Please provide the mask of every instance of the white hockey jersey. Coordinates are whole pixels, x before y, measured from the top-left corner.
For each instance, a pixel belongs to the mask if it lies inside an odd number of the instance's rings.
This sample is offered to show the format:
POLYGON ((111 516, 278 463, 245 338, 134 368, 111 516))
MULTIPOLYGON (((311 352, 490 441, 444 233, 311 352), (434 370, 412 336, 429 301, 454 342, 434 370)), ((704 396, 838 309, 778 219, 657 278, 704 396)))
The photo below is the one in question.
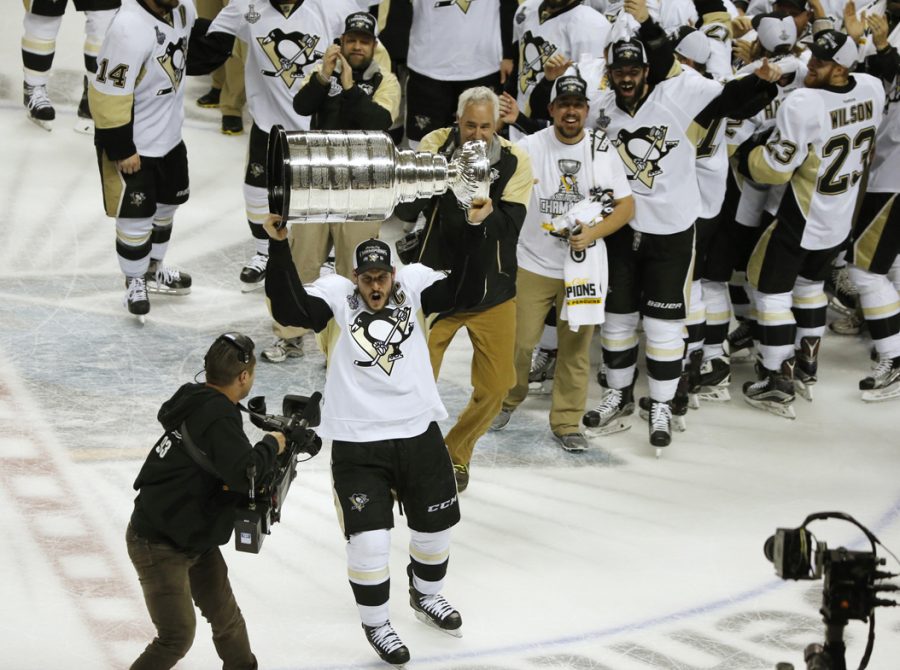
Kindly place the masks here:
POLYGON ((325 275, 306 287, 308 295, 325 300, 332 312, 338 335, 331 353, 324 389, 321 424, 317 431, 324 439, 360 442, 414 437, 424 432, 431 422, 445 419, 448 415, 438 393, 430 361, 425 334, 417 318, 421 305, 421 293, 446 275, 420 264, 398 268, 395 279, 395 288, 385 308, 376 314, 369 311, 349 280, 338 275, 325 275))
POLYGON ((518 43, 518 67, 517 100, 520 111, 530 116, 529 100, 534 86, 544 78, 543 68, 548 59, 556 53, 561 53, 573 61, 580 61, 586 53, 596 57, 603 56, 611 26, 608 20, 600 13, 589 7, 577 4, 550 18, 541 15, 542 0, 526 0, 515 13, 513 40, 518 43))
POLYGON ((305 0, 301 5, 288 5, 283 13, 281 6, 271 0, 232 0, 219 13, 210 26, 208 33, 220 32, 232 35, 246 44, 245 85, 249 111, 257 126, 267 133, 275 123, 294 129, 309 129, 310 118, 298 115, 293 109, 293 100, 304 78, 316 62, 320 60, 328 46, 343 33, 346 16, 359 10, 359 3, 355 0, 305 0))
POLYGON ((696 169, 697 147, 709 131, 696 123, 695 119, 722 91, 722 85, 701 76, 688 76, 683 72, 656 85, 633 116, 617 106, 613 89, 589 93, 591 106, 597 115, 597 126, 603 129, 621 156, 635 199, 635 216, 630 225, 638 231, 658 234, 674 234, 692 226, 701 213, 701 198, 696 169))
POLYGON ((138 2, 125 2, 113 18, 98 56, 98 69, 90 81, 89 93, 90 105, 96 128, 102 130, 127 126, 133 118, 132 140, 139 155, 150 157, 162 157, 181 142, 184 116, 184 90, 183 83, 190 32, 197 16, 192 1, 183 1, 163 19, 158 17, 138 2))
POLYGON ((446 81, 464 81, 485 77, 499 70, 502 57, 500 10, 500 0, 457 1, 412 0, 413 8, 412 26, 410 30, 407 64, 410 69, 429 78, 446 81))
POLYGON ((525 138, 517 144, 529 154, 535 180, 517 248, 517 259, 520 267, 543 276, 564 279, 564 262, 569 249, 567 240, 549 234, 553 230, 552 219, 566 213, 576 204, 587 198, 593 198, 611 207, 613 201, 632 195, 621 160, 602 131, 586 131, 584 138, 578 144, 566 144, 557 139, 554 128, 549 127, 525 138))
POLYGON ((872 192, 891 193, 900 193, 900 75, 896 75, 890 85, 886 86, 887 92, 887 106, 884 114, 884 118, 876 136, 876 151, 868 182, 867 190, 872 192))
POLYGON ((778 208, 777 219, 796 231, 803 248, 812 250, 833 248, 849 235, 860 183, 875 145, 876 132, 882 118, 885 99, 882 83, 874 77, 863 74, 852 74, 847 88, 800 88, 789 94, 779 108, 775 128, 767 144, 752 151, 749 158, 750 175, 756 181, 763 183, 789 183, 778 208))

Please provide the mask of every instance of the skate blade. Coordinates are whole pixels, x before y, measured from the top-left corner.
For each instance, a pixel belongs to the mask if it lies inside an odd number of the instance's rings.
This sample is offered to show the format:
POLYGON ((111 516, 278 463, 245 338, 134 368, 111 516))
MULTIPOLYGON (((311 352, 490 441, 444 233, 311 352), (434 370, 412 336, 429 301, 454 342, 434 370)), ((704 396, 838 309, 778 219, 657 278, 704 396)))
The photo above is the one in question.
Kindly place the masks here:
POLYGON ((743 396, 746 402, 757 409, 761 409, 786 419, 795 420, 796 416, 795 410, 791 404, 784 404, 771 401, 759 401, 743 396))
POLYGON ((835 297, 831 297, 829 300, 828 305, 830 308, 840 315, 849 317, 855 313, 855 308, 846 306, 835 297))
POLYGON ((686 418, 682 415, 672 415, 671 423, 672 429, 678 432, 685 432, 687 429, 686 418))
POLYGON ((689 409, 696 410, 700 408, 700 399, 698 393, 690 393, 688 397, 688 405, 689 409))
POLYGON ((426 615, 418 610, 414 610, 415 617, 430 627, 441 632, 457 638, 462 638, 462 632, 461 627, 454 630, 449 630, 442 628, 435 623, 426 615))
POLYGON ((528 395, 548 395, 552 393, 553 385, 553 379, 549 380, 545 380, 541 382, 529 382, 528 395))
POLYGON ((619 420, 615 420, 605 425, 592 428, 585 427, 584 432, 585 435, 591 438, 601 437, 611 435, 629 430, 632 426, 631 422, 626 422, 620 419, 619 420))
POLYGON ((47 121, 36 119, 30 116, 31 115, 26 115, 28 119, 34 123, 39 127, 49 132, 52 131, 53 123, 52 121, 47 121))
POLYGON ((655 452, 655 456, 658 460, 660 458, 663 452, 664 448, 662 447, 656 447, 655 452))
POLYGON ((259 289, 264 288, 264 279, 263 281, 252 283, 245 282, 241 282, 241 293, 249 293, 255 291, 259 289))
POLYGON ((171 288, 163 287, 147 282, 147 291, 149 294, 164 295, 186 295, 191 293, 191 287, 183 288, 171 288))
POLYGON ((809 402, 813 402, 813 392, 812 385, 805 384, 805 383, 799 380, 795 379, 795 392, 809 402))
POLYGON ((756 354, 755 349, 751 347, 752 348, 744 348, 733 351, 729 351, 729 358, 731 363, 740 363, 753 362, 756 358, 756 354))
POLYGON ((73 127, 73 131, 83 134, 93 135, 95 128, 93 120, 84 118, 78 117, 73 127))
POLYGON ((702 387, 700 391, 697 394, 698 399, 703 402, 727 402, 731 400, 730 392, 727 387, 702 387))
POLYGON ((895 398, 900 397, 900 384, 896 383, 887 388, 867 390, 861 392, 861 397, 863 401, 869 403, 886 401, 895 398))

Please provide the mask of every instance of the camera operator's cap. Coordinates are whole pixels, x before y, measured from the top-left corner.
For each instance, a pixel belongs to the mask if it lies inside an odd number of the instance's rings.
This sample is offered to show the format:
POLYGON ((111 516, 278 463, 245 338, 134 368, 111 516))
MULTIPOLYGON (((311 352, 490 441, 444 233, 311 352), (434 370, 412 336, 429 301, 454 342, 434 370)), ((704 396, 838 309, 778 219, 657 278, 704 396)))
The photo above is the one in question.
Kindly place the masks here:
POLYGON ((776 0, 773 4, 773 8, 777 8, 779 6, 790 6, 806 12, 809 8, 807 0, 776 0))
POLYGON ((791 47, 797 42, 797 31, 796 24, 791 16, 775 13, 755 15, 752 19, 752 26, 757 32, 758 39, 764 50, 768 52, 774 52, 781 47, 787 46, 791 47))
POLYGON ((645 50, 643 44, 638 40, 633 38, 626 40, 620 40, 616 42, 610 47, 608 59, 608 67, 613 68, 628 66, 635 66, 642 67, 648 64, 645 50))
POLYGON ((815 34, 813 41, 809 46, 809 50, 813 55, 821 60, 834 62, 846 68, 851 68, 858 58, 858 52, 855 42, 847 34, 833 30, 824 30, 815 34))
POLYGON ((348 15, 345 21, 344 35, 351 32, 357 32, 367 34, 376 38, 376 27, 377 23, 375 17, 368 12, 360 11, 348 15))
POLYGON ((579 75, 563 75, 555 80, 551 94, 551 102, 562 96, 576 97, 587 100, 587 84, 579 75))
POLYGON ((391 253, 390 246, 385 242, 381 240, 371 238, 362 242, 356 247, 354 259, 354 267, 357 273, 361 273, 373 269, 380 269, 390 271, 393 269, 391 258, 391 253))
POLYGON ((676 34, 674 51, 681 56, 694 62, 703 65, 707 63, 711 54, 711 49, 708 37, 703 32, 687 26, 682 26, 676 34))

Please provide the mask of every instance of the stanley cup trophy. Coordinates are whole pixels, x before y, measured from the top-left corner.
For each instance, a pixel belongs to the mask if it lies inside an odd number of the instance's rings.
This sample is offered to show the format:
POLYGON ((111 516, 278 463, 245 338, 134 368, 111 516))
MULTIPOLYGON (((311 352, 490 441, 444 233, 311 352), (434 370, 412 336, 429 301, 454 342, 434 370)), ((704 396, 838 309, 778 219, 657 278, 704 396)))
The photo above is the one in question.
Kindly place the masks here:
POLYGON ((388 218, 397 204, 441 194, 450 189, 462 208, 468 208, 474 199, 488 197, 491 170, 484 141, 468 142, 458 149, 449 162, 443 155, 397 149, 387 133, 372 131, 286 131, 280 126, 274 126, 269 137, 267 161, 268 192, 270 211, 282 217, 282 223, 326 223, 352 221, 381 221, 388 218))

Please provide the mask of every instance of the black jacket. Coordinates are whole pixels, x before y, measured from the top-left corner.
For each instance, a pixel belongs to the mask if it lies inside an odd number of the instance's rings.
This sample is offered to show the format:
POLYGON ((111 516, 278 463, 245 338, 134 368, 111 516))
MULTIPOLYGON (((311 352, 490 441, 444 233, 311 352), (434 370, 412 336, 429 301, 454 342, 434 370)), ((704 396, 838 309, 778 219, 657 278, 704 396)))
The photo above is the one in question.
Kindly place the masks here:
MULTIPOLYGON (((516 294, 517 259, 516 252, 518 237, 525 219, 527 203, 532 183, 531 164, 524 153, 506 144, 500 148, 498 160, 492 162, 492 182, 490 188, 493 210, 484 223, 486 239, 480 248, 468 261, 460 294, 467 299, 457 303, 453 312, 483 311, 513 298, 516 294), (518 192, 511 195, 511 189, 518 192)), ((434 269, 443 270, 450 269, 455 261, 463 256, 464 231, 470 226, 466 221, 466 211, 460 207, 454 194, 449 190, 442 195, 397 206, 395 213, 401 220, 414 221, 420 212, 424 212, 426 223, 423 233, 418 261, 434 269)), ((458 145, 458 132, 455 128, 434 131, 448 133, 439 150, 449 156, 458 145)))
POLYGON ((374 60, 365 71, 353 71, 354 86, 343 91, 337 71, 323 84, 316 69, 295 96, 293 103, 294 110, 301 116, 312 116, 310 128, 314 130, 388 130, 393 122, 391 110, 375 101, 375 97, 387 77, 396 90, 396 99, 400 94, 399 87, 393 74, 385 74, 381 72, 374 60))
POLYGON ((159 410, 158 419, 166 431, 148 455, 133 485, 139 491, 130 523, 137 534, 151 541, 166 542, 192 554, 199 554, 213 547, 227 543, 233 529, 236 504, 245 499, 248 488, 247 467, 254 463, 258 477, 273 469, 278 447, 274 438, 267 435, 253 447, 244 433, 239 409, 221 392, 203 384, 191 383, 182 386, 159 410), (207 455, 220 477, 216 477, 202 469, 186 451, 180 437, 182 423, 197 447, 207 455))

